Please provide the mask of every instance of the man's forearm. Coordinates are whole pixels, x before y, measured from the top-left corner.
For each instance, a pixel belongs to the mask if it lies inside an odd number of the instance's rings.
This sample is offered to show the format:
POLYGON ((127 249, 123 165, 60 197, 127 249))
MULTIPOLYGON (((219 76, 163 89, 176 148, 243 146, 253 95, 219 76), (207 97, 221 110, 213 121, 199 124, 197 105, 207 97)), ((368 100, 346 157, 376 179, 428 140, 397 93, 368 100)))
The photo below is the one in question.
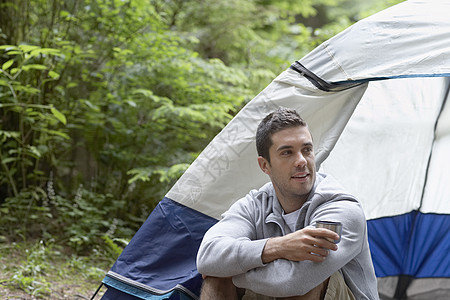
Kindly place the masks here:
POLYGON ((279 244, 280 245, 281 244, 279 240, 282 237, 274 237, 276 238, 271 238, 267 241, 262 253, 261 258, 263 263, 266 264, 278 259, 282 258, 280 254, 279 244))
POLYGON ((243 274, 237 275, 232 277, 234 285, 240 288, 248 288, 259 294, 274 297, 286 297, 303 295, 307 293, 330 276, 324 268, 329 268, 323 263, 314 263, 310 261, 298 262, 294 262, 283 259, 278 259, 262 267, 253 269, 243 274), (318 272, 317 269, 323 269, 318 272))
POLYGON ((200 247, 197 258, 197 266, 199 273, 209 276, 222 277, 228 277, 233 276, 247 272, 249 270, 263 266, 261 259, 261 254, 263 250, 266 240, 260 240, 252 241, 245 239, 241 239, 237 240, 229 238, 227 240, 223 239, 220 241, 205 241, 200 247))

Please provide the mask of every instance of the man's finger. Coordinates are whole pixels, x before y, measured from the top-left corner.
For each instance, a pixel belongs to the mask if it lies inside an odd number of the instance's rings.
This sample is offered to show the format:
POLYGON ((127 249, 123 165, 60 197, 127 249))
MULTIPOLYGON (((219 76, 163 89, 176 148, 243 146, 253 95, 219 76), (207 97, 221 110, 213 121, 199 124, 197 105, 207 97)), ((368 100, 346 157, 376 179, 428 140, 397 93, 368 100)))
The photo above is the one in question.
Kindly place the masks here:
POLYGON ((329 250, 322 247, 316 246, 318 245, 313 245, 313 249, 309 252, 312 253, 325 257, 329 255, 329 250))
POLYGON ((338 247, 334 242, 333 240, 329 240, 325 238, 318 237, 315 242, 315 245, 322 248, 328 249, 334 251, 335 251, 339 248, 338 247))
POLYGON ((339 235, 336 233, 328 229, 324 228, 307 228, 309 234, 314 237, 319 238, 325 239, 333 243, 338 240, 339 240, 339 235))

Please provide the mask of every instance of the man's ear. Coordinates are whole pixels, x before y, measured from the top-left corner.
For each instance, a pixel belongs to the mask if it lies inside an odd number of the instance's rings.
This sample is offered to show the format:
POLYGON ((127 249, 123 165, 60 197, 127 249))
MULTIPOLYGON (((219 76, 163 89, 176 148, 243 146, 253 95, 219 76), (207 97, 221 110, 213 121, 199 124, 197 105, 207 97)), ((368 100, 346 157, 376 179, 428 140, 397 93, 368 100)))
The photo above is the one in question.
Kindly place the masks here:
POLYGON ((262 171, 268 175, 270 175, 270 164, 264 157, 260 156, 258 158, 258 163, 262 171))

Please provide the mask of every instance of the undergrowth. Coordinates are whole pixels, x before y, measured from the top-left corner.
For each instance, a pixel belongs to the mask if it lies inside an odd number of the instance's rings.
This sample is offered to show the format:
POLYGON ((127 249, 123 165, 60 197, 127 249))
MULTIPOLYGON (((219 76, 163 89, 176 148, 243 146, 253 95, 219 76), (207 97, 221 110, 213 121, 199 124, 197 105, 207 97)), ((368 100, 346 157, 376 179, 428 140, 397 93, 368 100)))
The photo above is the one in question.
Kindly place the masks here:
POLYGON ((60 299, 77 296, 82 299, 91 297, 116 258, 120 253, 122 248, 105 236, 105 240, 110 245, 105 245, 104 249, 94 249, 89 256, 81 256, 74 253, 69 249, 57 245, 50 241, 41 241, 6 244, 0 244, 0 299, 17 298, 17 291, 34 299, 60 299))
MULTIPOLYGON (((72 293, 76 293, 79 298, 89 299, 101 282, 106 273, 123 250, 135 231, 130 223, 115 217, 116 212, 122 209, 123 203, 109 194, 103 195, 87 189, 80 185, 75 195, 71 196, 56 192, 52 186, 52 180, 48 180, 46 192, 42 189, 31 189, 19 192, 17 196, 6 198, 0 207, 0 299, 62 299, 66 296, 73 300, 72 293), (18 292, 24 293, 16 297, 9 294, 18 292)), ((136 225, 140 221, 136 219, 136 225)))

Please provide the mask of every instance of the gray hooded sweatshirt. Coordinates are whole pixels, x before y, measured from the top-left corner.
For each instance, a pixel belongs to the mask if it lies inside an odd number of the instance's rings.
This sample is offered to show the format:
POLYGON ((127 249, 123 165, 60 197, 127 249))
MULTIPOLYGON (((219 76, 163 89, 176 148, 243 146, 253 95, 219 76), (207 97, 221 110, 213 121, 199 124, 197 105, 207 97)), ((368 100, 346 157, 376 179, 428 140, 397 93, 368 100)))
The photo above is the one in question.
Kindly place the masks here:
POLYGON ((222 277, 232 277, 234 283, 237 287, 249 289, 256 293, 274 297, 286 297, 305 294, 340 269, 347 284, 357 299, 379 299, 375 274, 370 254, 367 233, 366 220, 360 203, 343 189, 331 176, 317 173, 316 181, 308 199, 301 208, 295 228, 297 230, 307 227, 314 227, 317 221, 338 221, 342 223, 342 235, 337 251, 331 251, 324 262, 301 261, 297 262, 281 259, 266 264, 262 262, 261 255, 266 242, 271 237, 282 236, 291 232, 282 217, 282 208, 276 196, 272 183, 267 183, 259 190, 253 190, 249 194, 232 205, 219 222, 208 230, 203 239, 197 257, 197 266, 199 273, 209 276, 222 277))

